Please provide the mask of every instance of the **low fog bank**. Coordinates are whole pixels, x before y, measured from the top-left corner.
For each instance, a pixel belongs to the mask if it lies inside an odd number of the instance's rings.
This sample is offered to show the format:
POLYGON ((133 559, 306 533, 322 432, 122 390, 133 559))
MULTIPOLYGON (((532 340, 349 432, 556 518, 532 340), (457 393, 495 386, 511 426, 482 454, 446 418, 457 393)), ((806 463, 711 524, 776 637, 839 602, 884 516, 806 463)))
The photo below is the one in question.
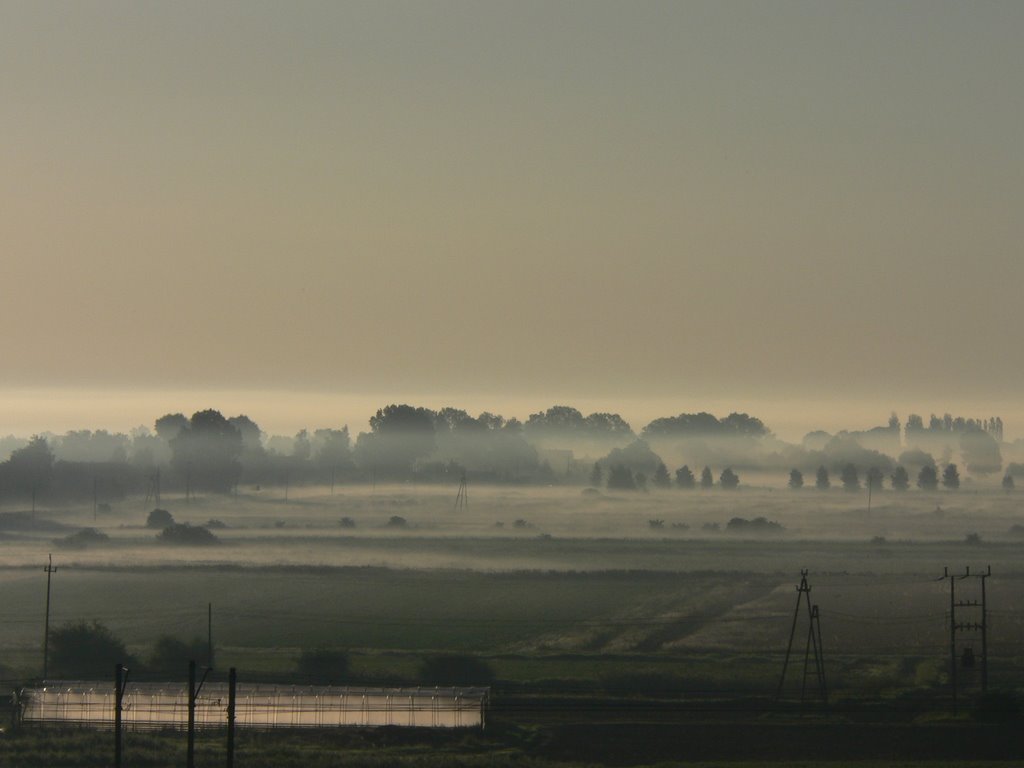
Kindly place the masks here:
POLYGON ((458 504, 456 487, 402 484, 338 489, 311 487, 295 490, 286 501, 276 488, 236 496, 164 494, 158 516, 150 499, 134 496, 118 503, 0 511, 0 565, 37 568, 51 552, 67 566, 224 565, 242 567, 286 566, 317 567, 365 566, 407 569, 465 569, 479 571, 689 571, 718 570, 772 573, 792 567, 854 572, 923 571, 951 562, 975 562, 1017 570, 1019 542, 1024 541, 1024 514, 1015 495, 994 491, 899 494, 888 490, 869 497, 833 489, 821 492, 741 488, 735 492, 655 490, 648 493, 595 491, 564 487, 532 488, 468 485, 468 504, 458 504))
POLYGON ((397 482, 451 486, 462 482, 527 487, 558 486, 623 491, 740 489, 749 487, 861 491, 908 493, 998 488, 1011 493, 1024 474, 1024 440, 1006 442, 1002 417, 907 416, 905 424, 893 413, 884 424, 863 431, 811 431, 798 444, 780 440, 760 418, 736 411, 720 417, 703 411, 657 418, 637 430, 617 413, 596 412, 586 415, 571 406, 552 406, 521 421, 485 411, 475 416, 456 408, 431 409, 396 403, 379 409, 353 439, 347 425, 301 430, 293 436, 269 435, 248 415, 226 416, 212 408, 187 416, 173 412, 127 434, 85 430, 23 438, 9 436, 0 440, 0 504, 112 503, 132 495, 168 493, 233 495, 273 488, 286 497, 304 486, 327 485, 338 488, 397 482))

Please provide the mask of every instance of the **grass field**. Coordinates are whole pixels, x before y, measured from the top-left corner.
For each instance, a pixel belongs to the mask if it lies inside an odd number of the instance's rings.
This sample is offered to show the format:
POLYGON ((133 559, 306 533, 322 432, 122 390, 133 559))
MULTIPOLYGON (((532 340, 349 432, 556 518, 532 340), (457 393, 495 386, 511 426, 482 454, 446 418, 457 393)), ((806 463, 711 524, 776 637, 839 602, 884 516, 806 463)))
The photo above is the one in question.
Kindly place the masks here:
MULTIPOLYGON (((288 503, 267 494, 163 503, 179 521, 221 520, 221 546, 163 547, 143 524, 148 510, 141 500, 125 502, 94 520, 91 507, 44 510, 32 517, 0 509, 0 661, 11 684, 40 674, 46 554, 54 553, 51 624, 99 620, 126 642, 144 677, 146 659, 159 636, 207 637, 207 604, 212 604, 217 670, 237 666, 243 679, 297 682, 296 661, 305 648, 343 649, 350 658, 349 682, 415 684, 422 659, 434 653, 473 654, 488 663, 495 677, 494 716, 507 733, 604 718, 619 722, 730 716, 753 722, 769 714, 795 607, 800 568, 809 568, 813 601, 819 606, 834 718, 909 722, 947 716, 948 592, 941 569, 993 568, 988 585, 990 676, 994 686, 1008 691, 1024 685, 1024 574, 1011 528, 1022 516, 1016 494, 882 494, 868 512, 864 500, 839 492, 824 494, 749 489, 740 493, 682 493, 589 497, 574 489, 472 489, 470 513, 455 513, 448 488, 352 488, 333 497, 315 489, 294 491, 288 503), (733 516, 778 520, 785 530, 770 536, 735 536, 724 529, 733 516), (61 549, 53 541, 86 525, 109 534, 110 542, 85 549, 61 549), (391 516, 403 516, 405 526, 388 526, 391 516)), ((454 741, 439 764, 476 765, 492 758, 517 764, 561 765, 572 755, 542 750, 525 737, 478 748, 454 741)), ((346 765, 422 764, 425 746, 415 745, 390 751, 392 763, 354 748, 346 765)), ((33 751, 13 741, 0 758, 13 765, 33 751)), ((962 673, 964 701, 978 693, 978 674, 962 673)), ((969 599, 978 581, 957 582, 961 598, 969 599)), ((312 749, 306 765, 335 765, 312 749)), ((671 761, 669 745, 648 762, 671 761)))

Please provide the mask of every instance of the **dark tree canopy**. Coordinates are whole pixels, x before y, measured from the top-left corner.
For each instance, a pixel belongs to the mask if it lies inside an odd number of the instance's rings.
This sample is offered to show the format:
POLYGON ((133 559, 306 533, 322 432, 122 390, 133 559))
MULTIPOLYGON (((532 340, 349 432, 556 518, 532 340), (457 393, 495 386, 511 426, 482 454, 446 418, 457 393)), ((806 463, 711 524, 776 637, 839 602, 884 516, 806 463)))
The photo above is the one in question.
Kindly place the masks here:
POLYGON ((585 417, 578 409, 568 406, 555 405, 543 412, 531 414, 524 426, 527 435, 534 439, 545 440, 578 441, 611 441, 622 442, 633 439, 635 436, 630 426, 620 415, 611 413, 593 413, 585 417))
POLYGON ((178 474, 194 489, 223 493, 230 492, 238 481, 241 469, 239 459, 242 449, 241 433, 219 412, 211 409, 194 413, 188 427, 180 431, 170 442, 173 454, 172 464, 178 474))
POLYGON ((55 457, 47 441, 44 437, 37 435, 32 437, 24 447, 13 450, 6 464, 6 470, 12 483, 23 490, 43 489, 49 485, 53 472, 55 457))
POLYGON ((187 642, 169 635, 162 635, 156 641, 145 670, 153 674, 165 676, 169 679, 180 679, 187 674, 189 662, 195 661, 199 664, 204 664, 208 661, 209 649, 207 643, 197 636, 187 642))
POLYGON ((426 408, 392 404, 378 411, 369 421, 372 433, 361 433, 357 439, 356 448, 357 461, 363 468, 385 476, 402 477, 410 474, 416 461, 429 456, 436 446, 435 423, 435 414, 426 408))
POLYGON ((968 472, 974 475, 986 475, 999 472, 1002 468, 1002 457, 998 441, 988 432, 978 429, 974 429, 961 434, 959 441, 961 453, 968 472))
POLYGON ((130 666, 133 662, 123 642, 115 637, 107 627, 97 622, 88 623, 82 622, 70 623, 51 631, 49 639, 49 667, 55 677, 69 679, 107 679, 116 663, 121 663, 130 666))
POLYGON ((594 487, 601 487, 603 480, 603 471, 600 462, 595 462, 592 469, 590 477, 590 484, 594 487))
POLYGON ((828 470, 824 465, 818 467, 816 474, 816 488, 819 490, 826 490, 831 487, 831 483, 828 470))
POLYGON ((950 490, 957 490, 960 486, 960 479, 957 465, 951 463, 946 466, 943 472, 942 479, 942 483, 944 487, 950 490))
POLYGON ((902 465, 898 465, 895 469, 891 477, 891 482, 893 490, 898 491, 906 491, 909 487, 909 475, 907 471, 902 465))
POLYGON ((936 467, 929 465, 924 465, 918 473, 917 483, 918 487, 925 491, 932 491, 936 489, 938 485, 938 479, 936 467))
POLYGON ((858 472, 854 464, 848 463, 842 467, 840 478, 844 490, 848 492, 857 492, 860 488, 860 482, 858 472))
POLYGON ((658 418, 648 424, 642 431, 643 438, 699 436, 734 436, 759 437, 768 434, 768 430, 760 420, 743 413, 732 413, 720 420, 713 415, 705 412, 691 414, 681 414, 677 416, 658 418))
POLYGON ((692 489, 696 487, 696 480, 694 474, 686 464, 684 466, 676 470, 675 474, 676 478, 676 483, 679 488, 688 489, 692 489))
POLYGON ((790 470, 788 486, 794 490, 798 490, 802 488, 804 484, 804 480, 802 472, 798 469, 795 468, 790 470))
POLYGON ((602 462, 605 466, 620 465, 624 466, 635 472, 654 473, 662 462, 659 456, 651 450, 648 444, 642 440, 636 440, 623 447, 612 449, 602 462))
POLYGON ((734 489, 738 487, 739 483, 739 477, 731 468, 727 468, 720 474, 720 486, 724 489, 734 489))
POLYGON ((157 419, 155 423, 155 431, 160 438, 168 442, 176 438, 181 431, 189 428, 189 420, 181 413, 167 414, 157 419))
POLYGON ((613 490, 635 490, 637 486, 632 471, 627 467, 620 464, 611 466, 608 476, 607 487, 613 490))
POLYGON ((660 461, 652 477, 652 484, 658 488, 669 488, 671 485, 671 479, 666 466, 663 462, 660 461))
POLYGON ((700 481, 701 488, 706 489, 713 487, 714 483, 713 476, 710 467, 705 466, 702 471, 700 481))
POLYGON ((884 473, 877 467, 872 466, 867 470, 866 477, 866 485, 872 490, 881 490, 883 486, 884 473))

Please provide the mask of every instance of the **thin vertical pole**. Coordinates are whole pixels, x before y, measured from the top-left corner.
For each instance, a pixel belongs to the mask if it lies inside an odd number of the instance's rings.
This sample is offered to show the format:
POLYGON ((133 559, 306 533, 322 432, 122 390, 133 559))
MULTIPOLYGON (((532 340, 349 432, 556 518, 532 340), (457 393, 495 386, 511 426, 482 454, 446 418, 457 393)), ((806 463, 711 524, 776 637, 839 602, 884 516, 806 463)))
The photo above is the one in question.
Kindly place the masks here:
POLYGON ((51 585, 51 580, 52 574, 56 572, 57 568, 52 565, 52 554, 48 556, 48 564, 44 569, 47 574, 47 588, 44 628, 43 679, 48 679, 48 650, 49 628, 51 585))
POLYGON ((827 689, 825 675, 823 647, 820 622, 820 615, 817 604, 813 608, 813 620, 816 627, 819 668, 819 676, 821 692, 823 704, 827 704, 827 689))
POLYGON ((956 649, 955 588, 955 576, 950 574, 950 651, 951 655, 950 678, 952 690, 952 702, 954 716, 957 712, 957 662, 956 649))
POLYGON ((122 764, 122 717, 124 686, 125 671, 121 663, 115 664, 115 710, 114 714, 115 752, 114 764, 115 768, 121 768, 122 764))
POLYGON ((212 602, 208 602, 208 662, 207 666, 212 669, 214 665, 214 656, 212 630, 212 602))
POLYGON ((189 663, 188 696, 187 748, 187 768, 194 768, 195 717, 196 685, 196 664, 193 659, 189 663))
POLYGON ((229 682, 227 716, 227 768, 233 768, 234 761, 235 737, 236 688, 236 669, 233 667, 229 669, 229 682))
POLYGON ((981 624, 982 656, 982 693, 987 692, 988 676, 987 628, 986 580, 991 574, 991 568, 989 565, 987 573, 981 575, 981 594, 982 592, 981 609, 982 613, 981 624))

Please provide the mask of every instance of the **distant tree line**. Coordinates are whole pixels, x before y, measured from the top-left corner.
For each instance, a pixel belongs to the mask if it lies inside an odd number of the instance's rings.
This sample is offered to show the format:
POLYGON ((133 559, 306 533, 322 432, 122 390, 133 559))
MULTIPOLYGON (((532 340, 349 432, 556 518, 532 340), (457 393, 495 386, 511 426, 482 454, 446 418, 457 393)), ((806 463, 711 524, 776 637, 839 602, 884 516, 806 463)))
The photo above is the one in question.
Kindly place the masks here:
MULTIPOLYGON (((882 426, 855 432, 810 432, 798 446, 779 440, 758 417, 736 412, 720 417, 702 411, 656 418, 637 432, 617 413, 597 412, 586 415, 572 406, 558 405, 529 415, 525 422, 485 411, 475 416, 452 406, 437 410, 405 404, 390 404, 379 409, 368 419, 368 429, 353 437, 346 426, 299 430, 295 435, 268 435, 247 415, 226 416, 212 408, 191 414, 168 413, 128 434, 81 430, 55 435, 0 439, 0 449, 9 453, 0 466, 0 502, 39 503, 95 498, 105 503, 153 488, 157 474, 164 490, 194 493, 232 493, 242 485, 254 488, 363 482, 459 482, 464 476, 475 482, 536 484, 571 483, 622 490, 738 488, 743 471, 789 471, 788 486, 795 490, 805 487, 804 472, 814 473, 814 488, 829 489, 834 479, 844 490, 881 489, 887 477, 893 490, 959 487, 961 465, 973 479, 1003 471, 1003 449, 1017 450, 1017 459, 1024 459, 1024 446, 1002 444, 1003 421, 996 416, 980 419, 932 415, 927 424, 913 413, 902 428, 896 413, 882 426)), ((1024 460, 1009 464, 1001 486, 1013 491, 1015 476, 1024 475, 1024 460)))

